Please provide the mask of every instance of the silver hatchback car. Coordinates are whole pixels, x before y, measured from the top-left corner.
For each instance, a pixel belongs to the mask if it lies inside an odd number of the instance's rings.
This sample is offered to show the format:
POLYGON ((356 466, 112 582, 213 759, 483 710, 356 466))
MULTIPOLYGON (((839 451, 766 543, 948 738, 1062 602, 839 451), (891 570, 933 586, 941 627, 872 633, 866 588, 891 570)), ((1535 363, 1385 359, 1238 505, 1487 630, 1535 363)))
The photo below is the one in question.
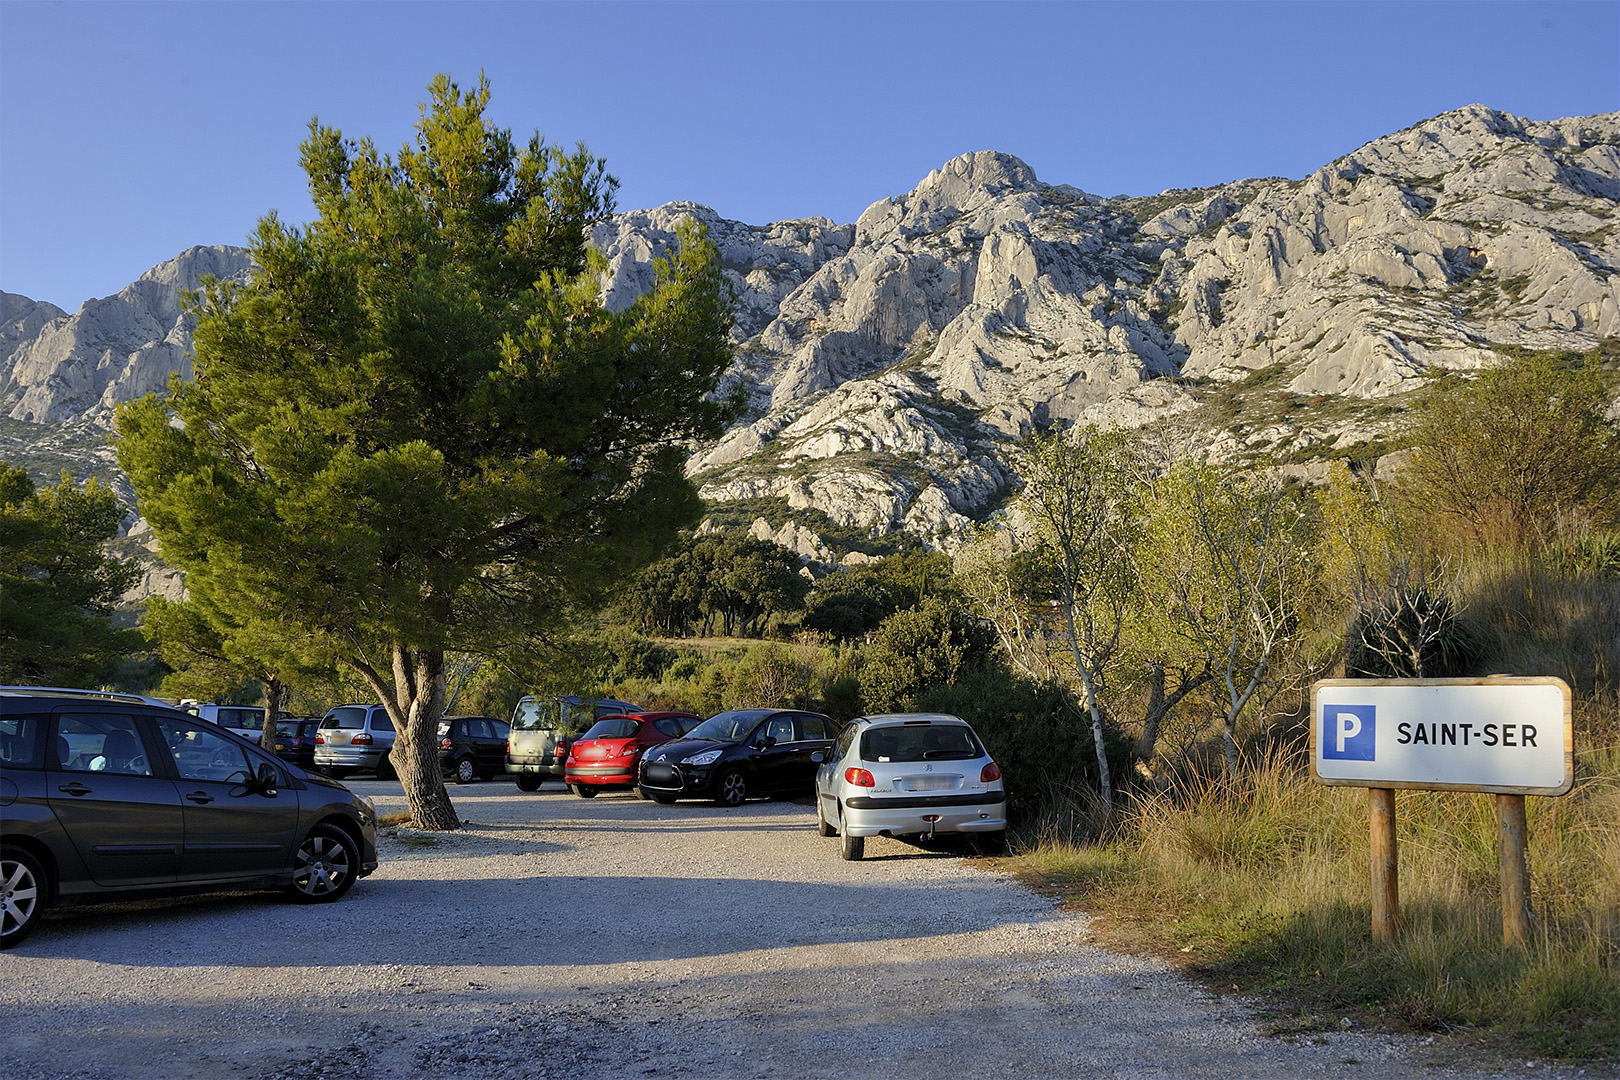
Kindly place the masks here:
POLYGON ((844 729, 829 759, 821 764, 816 779, 818 829, 822 836, 840 835, 843 859, 861 859, 866 836, 933 836, 954 834, 970 836, 979 852, 1000 851, 1005 845, 1006 798, 1000 770, 968 723, 951 715, 910 713, 859 717, 844 729))

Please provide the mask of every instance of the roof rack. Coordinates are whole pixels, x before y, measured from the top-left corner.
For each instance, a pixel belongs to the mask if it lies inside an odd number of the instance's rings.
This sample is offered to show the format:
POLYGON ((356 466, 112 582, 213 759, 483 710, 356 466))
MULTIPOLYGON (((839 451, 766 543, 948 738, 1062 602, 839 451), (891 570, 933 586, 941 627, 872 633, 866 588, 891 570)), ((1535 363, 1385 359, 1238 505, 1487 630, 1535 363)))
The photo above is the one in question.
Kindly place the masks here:
POLYGON ((0 685, 0 693, 33 696, 63 696, 117 702, 129 704, 143 704, 169 708, 174 707, 171 703, 155 698, 139 694, 115 691, 40 686, 0 685))

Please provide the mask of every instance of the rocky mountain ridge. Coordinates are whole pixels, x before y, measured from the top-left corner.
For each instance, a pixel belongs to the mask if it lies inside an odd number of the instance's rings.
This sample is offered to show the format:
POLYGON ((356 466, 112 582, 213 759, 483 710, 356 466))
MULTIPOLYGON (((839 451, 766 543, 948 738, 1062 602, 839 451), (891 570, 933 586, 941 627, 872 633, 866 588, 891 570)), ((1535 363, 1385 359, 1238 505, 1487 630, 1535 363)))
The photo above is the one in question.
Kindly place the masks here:
MULTIPOLYGON (((897 532, 946 548, 1009 492, 1008 448, 1033 428, 1076 421, 1171 428, 1189 451, 1227 460, 1300 462, 1376 451, 1400 394, 1430 371, 1479 367, 1502 346, 1585 349, 1620 331, 1620 113, 1538 122, 1471 105, 1369 143, 1300 180, 1254 179, 1142 198, 1104 198, 1043 181, 1019 158, 990 150, 961 155, 925 177, 913 191, 875 202, 852 226, 815 218, 752 227, 690 202, 620 214, 592 237, 609 263, 602 290, 609 305, 624 305, 650 280, 652 259, 670 245, 683 218, 706 224, 736 293, 736 360, 726 379, 745 390, 751 410, 720 442, 695 452, 688 467, 721 523, 749 525, 820 561, 837 561, 897 532)), ((116 403, 162 387, 170 370, 189 375, 188 336, 177 298, 202 273, 241 277, 251 269, 239 248, 194 248, 119 293, 71 314, 0 293, 0 403, 8 442, 59 426, 80 433, 105 422, 116 403)))

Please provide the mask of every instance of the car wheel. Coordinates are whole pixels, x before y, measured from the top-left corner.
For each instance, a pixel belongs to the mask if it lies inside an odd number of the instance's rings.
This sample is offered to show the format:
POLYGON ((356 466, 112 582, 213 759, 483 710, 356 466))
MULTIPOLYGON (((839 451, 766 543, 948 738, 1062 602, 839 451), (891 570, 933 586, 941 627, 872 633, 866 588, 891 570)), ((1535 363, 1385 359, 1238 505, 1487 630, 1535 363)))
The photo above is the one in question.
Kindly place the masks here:
POLYGON ((817 799, 817 824, 818 834, 823 837, 831 837, 837 834, 837 830, 825 820, 822 806, 822 802, 818 794, 817 799))
POLYGON ((478 777, 475 761, 470 757, 464 757, 457 760, 455 767, 455 779, 458 784, 469 784, 475 781, 478 777))
POLYGON ((850 861, 857 861, 862 859, 864 855, 864 837, 852 836, 846 830, 841 834, 840 853, 843 860, 850 861))
POLYGON ((378 780, 392 780, 397 779, 397 773, 392 765, 390 755, 385 753, 380 760, 375 770, 375 775, 378 780))
POLYGON ((585 785, 576 784, 569 785, 570 789, 577 797, 585 799, 596 797, 597 791, 594 787, 585 785))
POLYGON ((36 927, 46 907, 48 894, 47 879, 39 862, 29 852, 16 848, 0 849, 0 949, 8 949, 22 942, 36 927))
POLYGON ((541 785, 541 778, 537 775, 526 773, 515 774, 515 782, 518 789, 523 792, 533 792, 538 790, 541 785))
POLYGON ((731 769, 722 774, 718 781, 716 801, 719 805, 729 807, 741 806, 748 798, 748 786, 746 777, 738 769, 731 769))
POLYGON ((359 870, 360 852, 355 840, 343 829, 327 824, 319 824, 314 827, 299 846, 295 857, 294 878, 287 891, 294 900, 305 903, 332 902, 344 896, 352 885, 359 870))

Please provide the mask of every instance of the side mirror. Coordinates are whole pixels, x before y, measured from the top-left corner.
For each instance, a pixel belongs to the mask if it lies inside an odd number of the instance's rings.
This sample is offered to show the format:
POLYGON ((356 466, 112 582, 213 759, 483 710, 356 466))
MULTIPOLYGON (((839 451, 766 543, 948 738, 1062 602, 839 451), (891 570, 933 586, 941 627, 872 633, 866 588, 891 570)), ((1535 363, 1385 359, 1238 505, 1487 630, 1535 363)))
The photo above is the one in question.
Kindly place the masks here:
POLYGON ((767 750, 774 746, 776 741, 773 737, 766 735, 762 735, 756 739, 752 745, 757 749, 762 750, 767 750))
POLYGON ((273 797, 278 793, 277 769, 269 763, 262 763, 259 767, 256 777, 259 793, 267 797, 273 797))

